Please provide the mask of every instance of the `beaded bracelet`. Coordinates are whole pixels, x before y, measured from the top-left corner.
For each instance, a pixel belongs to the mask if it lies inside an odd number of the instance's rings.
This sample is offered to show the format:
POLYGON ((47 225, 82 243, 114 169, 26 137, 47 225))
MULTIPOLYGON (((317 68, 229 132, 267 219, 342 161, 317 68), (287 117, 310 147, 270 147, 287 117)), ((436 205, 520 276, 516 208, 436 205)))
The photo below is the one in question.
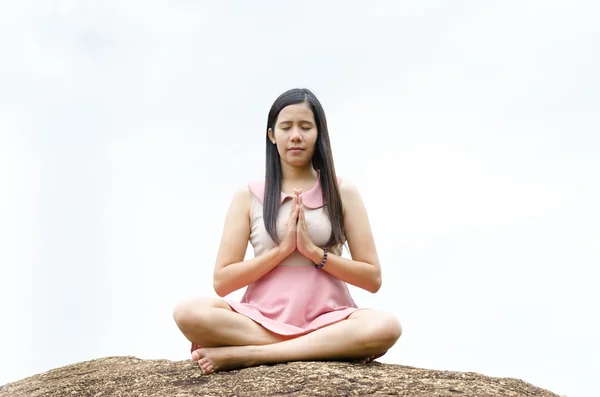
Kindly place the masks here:
POLYGON ((325 247, 324 250, 324 256, 322 261, 320 265, 315 265, 314 264, 315 268, 320 269, 324 266, 327 260, 327 247, 325 247))

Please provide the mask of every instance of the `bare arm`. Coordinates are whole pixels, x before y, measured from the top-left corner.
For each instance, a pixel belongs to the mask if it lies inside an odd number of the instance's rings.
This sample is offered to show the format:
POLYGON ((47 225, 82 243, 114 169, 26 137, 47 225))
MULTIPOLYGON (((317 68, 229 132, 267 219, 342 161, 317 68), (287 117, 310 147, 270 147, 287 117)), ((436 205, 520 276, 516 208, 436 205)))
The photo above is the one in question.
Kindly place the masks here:
MULTIPOLYGON (((245 254, 250 236, 250 211, 252 203, 252 194, 247 186, 238 190, 235 194, 228 210, 213 275, 213 285, 216 292, 221 298, 234 291, 244 287, 254 282, 270 271, 296 248, 285 244, 290 239, 285 237, 283 243, 257 257, 244 261, 245 254)), ((295 235, 292 236, 295 242, 295 235)))
MULTIPOLYGON (((344 225, 346 238, 350 249, 352 260, 335 255, 328 252, 327 262, 321 270, 326 271, 337 278, 343 281, 373 293, 377 292, 381 286, 382 280, 381 269, 365 206, 358 190, 354 185, 344 180, 340 186, 340 190, 344 211, 344 225)), ((315 264, 320 264, 324 253, 323 249, 315 246, 310 258, 315 264)))

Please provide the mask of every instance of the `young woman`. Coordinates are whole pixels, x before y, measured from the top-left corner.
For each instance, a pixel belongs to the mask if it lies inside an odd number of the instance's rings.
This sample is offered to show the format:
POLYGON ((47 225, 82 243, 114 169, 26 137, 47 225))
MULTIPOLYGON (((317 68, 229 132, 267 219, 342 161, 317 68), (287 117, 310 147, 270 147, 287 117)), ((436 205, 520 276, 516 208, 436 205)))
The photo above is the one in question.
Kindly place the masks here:
POLYGON ((179 303, 174 310, 175 322, 186 338, 192 342, 192 357, 206 373, 263 364, 304 360, 353 360, 366 363, 382 355, 395 344, 402 332, 400 324, 394 316, 372 310, 358 309, 347 288, 348 283, 374 293, 379 290, 382 280, 380 266, 366 211, 357 188, 349 182, 336 176, 325 115, 322 106, 313 93, 306 89, 293 89, 282 94, 274 103, 268 115, 266 134, 266 178, 243 187, 235 193, 227 214, 214 272, 214 289, 220 297, 247 286, 241 302, 224 299, 201 298, 179 303), (256 257, 244 261, 247 244, 250 239, 256 257), (344 242, 348 243, 351 259, 340 257, 344 242))

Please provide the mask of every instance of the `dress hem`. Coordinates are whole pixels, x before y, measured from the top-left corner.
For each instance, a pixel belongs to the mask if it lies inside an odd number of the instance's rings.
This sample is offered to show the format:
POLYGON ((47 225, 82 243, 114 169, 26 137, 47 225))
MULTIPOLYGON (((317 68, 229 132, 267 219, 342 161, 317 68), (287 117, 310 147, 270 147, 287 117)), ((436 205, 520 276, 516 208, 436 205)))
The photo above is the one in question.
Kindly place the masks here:
POLYGON ((348 307, 338 310, 328 312, 321 315, 310 323, 315 325, 312 325, 307 328, 303 328, 268 318, 263 315, 256 309, 243 303, 231 301, 227 299, 222 300, 229 305, 232 310, 247 317, 271 332, 278 335, 288 337, 298 337, 307 334, 316 330, 339 322, 346 319, 355 312, 361 310, 374 310, 369 308, 348 307), (322 319, 321 322, 317 320, 322 319))

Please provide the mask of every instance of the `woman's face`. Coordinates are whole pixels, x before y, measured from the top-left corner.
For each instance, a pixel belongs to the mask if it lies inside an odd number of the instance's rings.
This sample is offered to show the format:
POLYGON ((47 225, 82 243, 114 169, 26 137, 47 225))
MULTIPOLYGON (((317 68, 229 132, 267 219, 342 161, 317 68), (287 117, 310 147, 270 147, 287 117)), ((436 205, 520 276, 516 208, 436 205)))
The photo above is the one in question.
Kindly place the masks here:
POLYGON ((309 162, 311 162, 318 133, 313 113, 308 103, 298 103, 300 104, 289 105, 281 110, 275 122, 274 131, 269 130, 269 136, 272 142, 276 143, 278 151, 282 161, 294 166, 302 166, 309 162))

